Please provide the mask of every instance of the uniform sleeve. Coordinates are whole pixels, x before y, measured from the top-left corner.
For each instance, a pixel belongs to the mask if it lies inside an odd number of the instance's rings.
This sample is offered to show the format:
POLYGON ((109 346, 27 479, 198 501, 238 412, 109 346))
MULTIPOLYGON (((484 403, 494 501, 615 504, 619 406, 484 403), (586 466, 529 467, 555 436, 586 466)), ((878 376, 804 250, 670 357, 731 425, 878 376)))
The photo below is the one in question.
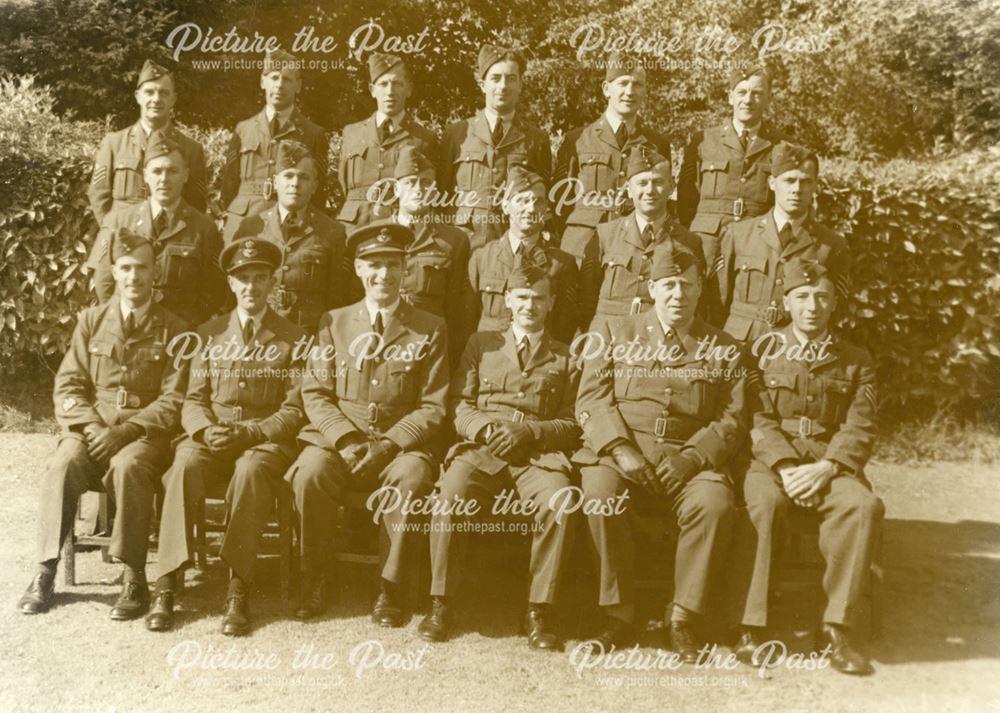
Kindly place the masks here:
POLYGON ((208 183, 206 159, 204 149, 200 143, 194 141, 194 148, 188 168, 188 177, 184 192, 185 201, 198 211, 203 213, 207 211, 208 197, 208 183))
POLYGON ((336 371, 338 367, 338 360, 330 356, 334 351, 334 343, 331 332, 332 326, 329 313, 322 318, 317 334, 316 346, 310 358, 302 380, 302 400, 306 415, 311 423, 321 432, 331 448, 336 448, 341 438, 352 433, 361 434, 339 407, 336 386, 336 371))
POLYGON ((586 244, 580 269, 579 310, 579 327, 581 331, 586 331, 592 321, 597 309, 603 277, 599 233, 594 231, 586 244))
POLYGON ((580 382, 580 372, 578 363, 571 359, 564 383, 557 412, 553 418, 546 420, 524 422, 533 433, 539 451, 560 451, 567 452, 574 451, 578 447, 581 430, 575 418, 574 409, 580 382))
MULTIPOLYGON (((295 437, 306 421, 301 392, 302 377, 305 365, 304 360, 297 360, 289 363, 286 367, 287 372, 283 377, 283 385, 284 397, 278 409, 268 417, 258 420, 257 424, 269 442, 276 443, 290 441, 295 437)), ((291 339, 299 339, 304 333, 292 335, 291 339)), ((295 341, 292 345, 293 351, 295 341)))
POLYGON ((203 357, 203 353, 200 349, 190 362, 188 384, 184 400, 181 409, 181 422, 183 430, 192 438, 197 440, 199 435, 208 427, 217 424, 218 420, 211 407, 212 395, 208 362, 203 357))
MULTIPOLYGON (((557 154, 551 185, 555 185, 562 181, 575 178, 579 173, 579 166, 576 145, 579 134, 577 131, 571 131, 565 136, 557 154)), ((562 231, 566 221, 573 208, 573 204, 568 199, 555 216, 557 228, 562 231)), ((561 194, 568 190, 568 186, 564 184, 560 191, 561 194)))
POLYGON ((470 286, 468 269, 470 245, 467 237, 463 234, 456 240, 452 258, 452 267, 449 274, 445 303, 445 319, 448 324, 449 344, 449 356, 453 364, 458 362, 457 357, 461 354, 467 338, 475 330, 475 325, 469 323, 469 307, 474 297, 470 286))
POLYGON ((94 278, 94 289, 97 297, 98 303, 103 304, 111 298, 115 289, 115 280, 112 272, 111 247, 114 240, 116 230, 110 216, 106 216, 103 224, 96 237, 89 262, 95 271, 94 278))
POLYGON ((325 211, 327 198, 329 193, 328 176, 328 166, 329 136, 325 130, 319 128, 311 150, 317 165, 318 172, 316 189, 312 197, 312 203, 319 209, 325 211))
POLYGON ((437 433, 445 418, 450 380, 447 346, 447 328, 443 325, 431 334, 426 356, 420 361, 417 377, 421 386, 419 401, 415 409, 400 419, 385 432, 385 436, 404 451, 411 450, 425 444, 437 433))
POLYGON ((750 399, 747 392, 748 381, 756 381, 751 377, 746 356, 741 350, 739 358, 730 363, 723 363, 724 371, 716 404, 716 418, 689 438, 685 445, 696 450, 706 463, 717 469, 725 465, 742 443, 749 429, 749 412, 748 403, 750 399))
POLYGON ((831 439, 825 453, 825 458, 839 464, 854 475, 860 474, 871 456, 877 431, 876 411, 875 370, 869 355, 865 354, 859 369, 855 393, 844 422, 831 439))
POLYGON ((454 125, 445 130, 441 140, 438 173, 438 185, 440 190, 448 193, 447 198, 454 202, 454 196, 449 195, 455 189, 454 161, 457 155, 460 140, 456 138, 457 132, 454 125))
POLYGON ((757 386, 757 398, 760 408, 753 414, 751 436, 753 456, 773 471, 777 464, 783 461, 801 462, 802 458, 791 440, 781 427, 782 418, 770 393, 762 381, 757 386))
POLYGON ((338 159, 338 183, 340 188, 342 200, 346 201, 350 187, 347 182, 347 159, 350 137, 345 126, 345 130, 343 134, 338 159))
POLYGON ((712 260, 708 268, 709 276, 705 284, 706 292, 702 299, 710 324, 721 328, 727 321, 732 302, 733 283, 734 279, 733 268, 735 257, 735 235, 732 222, 724 230, 719 243, 719 254, 705 257, 712 260))
POLYGON ((213 221, 206 221, 203 236, 204 243, 203 250, 203 265, 202 274, 205 280, 201 286, 202 296, 203 316, 206 320, 222 310, 229 294, 228 283, 225 274, 219 264, 219 257, 223 247, 222 239, 213 221))
POLYGON ((110 135, 104 135, 96 155, 90 185, 88 189, 88 197, 91 209, 99 225, 100 225, 111 208, 112 204, 113 155, 111 146, 110 135))
POLYGON ((634 443, 633 436, 618 408, 614 393, 614 364, 608 357, 607 352, 611 345, 610 325, 606 320, 594 334, 600 335, 600 350, 594 349, 597 354, 587 354, 584 360, 576 406, 576 417, 589 446, 595 453, 599 454, 616 441, 623 439, 634 443))
POLYGON ((550 319, 552 335, 559 341, 566 343, 571 342, 576 332, 576 327, 580 320, 579 311, 579 271, 573 259, 568 259, 561 263, 562 267, 559 283, 559 293, 555 302, 550 319))
POLYGON ((53 394, 56 419, 63 429, 76 431, 91 423, 104 425, 104 421, 97 412, 94 403, 95 394, 89 366, 88 344, 92 327, 87 311, 80 313, 71 341, 69 349, 65 355, 55 376, 53 394))
POLYGON ((225 162, 221 173, 220 190, 220 199, 224 208, 229 205, 238 192, 241 179, 240 172, 240 157, 241 141, 238 131, 234 130, 227 148, 225 162))
POLYGON ((534 164, 534 168, 543 178, 547 185, 551 185, 552 171, 552 153, 550 136, 539 129, 537 137, 537 146, 535 147, 533 160, 534 164))
MULTIPOLYGON (((176 431, 180 423, 180 415, 188 383, 190 363, 186 360, 178 360, 166 358, 162 370, 157 398, 126 421, 141 426, 148 437, 169 435, 176 431)), ((173 338, 185 330, 187 325, 178 325, 171 328, 164 328, 168 331, 164 337, 164 344, 169 344, 173 338)))
POLYGON ((478 433, 492 422, 492 417, 477 409, 479 384, 479 365, 481 354, 481 348, 478 337, 473 335, 465 346, 454 374, 451 404, 456 432, 459 436, 474 442, 478 433))
POLYGON ((700 171, 699 151, 700 143, 700 134, 695 134, 684 148, 682 163, 677 185, 677 208, 678 218, 683 226, 689 227, 697 211, 697 206, 700 199, 699 185, 700 171))
POLYGON ((465 320, 471 333, 477 330, 480 318, 480 314, 482 306, 482 301, 479 290, 480 284, 479 275, 480 269, 479 265, 481 257, 485 254, 482 248, 472 252, 468 264, 468 280, 469 298, 467 303, 465 320))
POLYGON ((344 228, 339 222, 335 222, 330 240, 331 246, 331 272, 334 276, 327 286, 327 310, 338 308, 356 302, 364 296, 363 289, 358 278, 353 269, 353 262, 347 254, 346 243, 346 232, 344 228))

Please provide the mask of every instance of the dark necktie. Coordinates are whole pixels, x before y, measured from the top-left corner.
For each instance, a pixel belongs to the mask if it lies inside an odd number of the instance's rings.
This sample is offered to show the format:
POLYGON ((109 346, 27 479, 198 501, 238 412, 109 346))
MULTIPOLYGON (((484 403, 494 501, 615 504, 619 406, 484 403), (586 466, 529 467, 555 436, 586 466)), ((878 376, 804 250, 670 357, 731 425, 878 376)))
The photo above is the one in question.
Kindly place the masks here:
POLYGON ((158 216, 154 220, 154 237, 158 238, 166 231, 169 222, 166 210, 161 210, 158 216))
POLYGON ((279 119, 276 113, 269 122, 269 130, 271 138, 276 137, 279 133, 279 119))
POLYGON ((624 148, 628 140, 628 131, 626 126, 623 121, 615 132, 617 144, 620 149, 624 148))
POLYGON ((378 127, 378 136, 380 144, 385 143, 388 138, 393 132, 392 120, 388 118, 378 127))
POLYGON ((135 315, 134 311, 130 311, 124 323, 124 330, 126 339, 131 338, 135 331, 136 327, 135 315))
POLYGON ((254 321, 252 318, 248 318, 243 326, 243 338, 244 344, 248 346, 251 345, 254 335, 255 330, 254 327, 254 321))
POLYGON ((520 369, 524 370, 528 360, 530 349, 530 342, 526 334, 522 338, 517 348, 517 355, 520 369))
POLYGON ((654 236, 652 224, 647 223, 645 227, 642 232, 642 238, 644 246, 647 247, 653 242, 654 236))
POLYGON ((292 235, 294 231, 300 224, 298 219, 294 213, 290 212, 286 214, 286 216, 281 225, 281 232, 286 241, 288 241, 292 235))
POLYGON ((381 336, 384 332, 384 326, 382 312, 381 310, 377 311, 373 328, 375 332, 381 336))
POLYGON ((494 147, 500 144, 504 134, 504 127, 502 118, 498 116, 492 133, 492 143, 494 147))
POLYGON ((779 239, 782 249, 784 249, 794 241, 794 235, 791 223, 786 223, 779 232, 779 239))
POLYGON ((742 148, 745 153, 750 143, 750 133, 747 129, 743 129, 739 135, 739 140, 742 148))

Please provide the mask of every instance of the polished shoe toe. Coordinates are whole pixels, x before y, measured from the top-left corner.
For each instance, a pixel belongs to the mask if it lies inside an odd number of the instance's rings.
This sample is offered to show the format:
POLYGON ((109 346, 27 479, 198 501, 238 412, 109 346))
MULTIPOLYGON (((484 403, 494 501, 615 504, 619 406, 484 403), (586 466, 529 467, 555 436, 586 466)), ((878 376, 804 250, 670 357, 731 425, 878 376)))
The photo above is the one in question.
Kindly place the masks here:
POLYGON ((591 640, 591 648, 596 649, 600 652, 607 652, 614 648, 624 648, 630 646, 635 640, 635 635, 632 625, 616 617, 608 616, 601 632, 591 640))
POLYGON ((302 594, 300 603, 294 615, 297 619, 306 620, 317 618, 327 609, 327 589, 325 578, 320 575, 312 576, 308 575, 303 578, 302 594))
POLYGON ((529 647, 536 650, 553 651, 562 651, 563 643, 560 637, 552 631, 547 612, 540 608, 534 606, 529 608, 525 620, 525 627, 529 647))
POLYGON ((393 597, 384 590, 379 596, 376 601, 371 614, 372 621, 379 626, 390 628, 397 628, 403 626, 405 617, 402 608, 398 605, 393 597))
POLYGON ((451 613, 449 605, 441 597, 433 597, 431 611, 420 623, 418 627, 418 634, 423 640, 435 643, 444 642, 449 638, 451 613))
POLYGON ((251 631, 251 624, 247 597, 243 594, 231 594, 227 599, 225 612, 222 623, 222 633, 227 636, 245 636, 251 631))
POLYGON ((147 611, 149 604, 149 593, 147 583, 136 580, 128 580, 124 582, 122 592, 110 611, 110 619, 117 621, 126 621, 136 619, 147 611))
POLYGON ((146 627, 149 631, 160 632, 168 631, 173 627, 174 611, 174 593, 171 591, 161 591, 156 594, 150 607, 150 610, 146 617, 146 627))
POLYGON ((37 573, 18 602, 17 607, 21 613, 30 615, 44 613, 51 607, 54 596, 54 575, 47 573, 37 573))
POLYGON ((874 670, 867 656, 862 653, 856 645, 851 634, 843 628, 829 626, 825 627, 819 638, 821 652, 829 647, 829 655, 831 667, 841 673, 859 676, 867 676, 873 674, 874 670))
POLYGON ((683 662, 688 663, 694 663, 698 658, 700 646, 698 639, 695 635, 690 623, 685 621, 670 622, 670 638, 673 650, 678 654, 683 662))
POLYGON ((747 665, 754 665, 753 659, 754 653, 766 639, 763 629, 759 627, 743 627, 741 631, 739 639, 733 650, 733 652, 738 661, 747 665))

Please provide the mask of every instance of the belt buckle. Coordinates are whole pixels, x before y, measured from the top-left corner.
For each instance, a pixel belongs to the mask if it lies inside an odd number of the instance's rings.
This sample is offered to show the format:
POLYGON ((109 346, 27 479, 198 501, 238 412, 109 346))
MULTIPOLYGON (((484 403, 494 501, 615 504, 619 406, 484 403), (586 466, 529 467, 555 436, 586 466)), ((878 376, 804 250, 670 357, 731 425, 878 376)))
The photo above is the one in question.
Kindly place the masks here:
POLYGON ((732 215, 736 219, 740 219, 744 212, 744 202, 742 198, 737 198, 733 203, 732 215))
POLYGON ((667 422, 666 418, 660 417, 656 419, 655 424, 654 435, 660 438, 665 437, 667 429, 667 422))
POLYGON ((265 200, 270 200, 271 196, 273 192, 273 179, 269 177, 265 180, 263 188, 263 196, 265 200))
POLYGON ((116 406, 119 410, 127 407, 128 403, 128 392, 124 387, 120 387, 116 393, 116 406))
POLYGON ((641 312, 642 301, 641 297, 634 297, 631 303, 629 314, 633 315, 640 314, 641 312))
POLYGON ((799 420, 799 435, 802 437, 808 437, 812 435, 812 419, 802 416, 799 420))
POLYGON ((232 417, 233 421, 239 421, 243 420, 243 411, 242 406, 237 405, 233 407, 232 417))
POLYGON ((368 404, 367 411, 368 419, 369 423, 373 425, 378 422, 378 404, 373 402, 368 404))
POLYGON ((514 410, 512 416, 512 422, 518 423, 523 422, 525 418, 525 414, 520 410, 514 410))

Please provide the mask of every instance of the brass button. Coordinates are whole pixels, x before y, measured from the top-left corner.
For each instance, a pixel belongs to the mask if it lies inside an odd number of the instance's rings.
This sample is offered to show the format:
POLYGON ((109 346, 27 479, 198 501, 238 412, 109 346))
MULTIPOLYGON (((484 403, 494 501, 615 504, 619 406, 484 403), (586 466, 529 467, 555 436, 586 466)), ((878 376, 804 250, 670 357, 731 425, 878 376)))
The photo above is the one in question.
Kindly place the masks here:
POLYGON ((521 374, 521 376, 526 378, 529 375, 527 371, 522 371, 521 374))
POLYGON ((239 381, 238 384, 239 388, 246 388, 247 386, 247 382, 243 381, 239 381))
POLYGON ((283 271, 287 272, 290 270, 290 266, 288 265, 284 265, 282 268, 283 271))
POLYGON ((667 395, 672 395, 673 392, 672 389, 669 387, 665 389, 664 392, 667 395))
POLYGON ((812 402, 816 399, 815 398, 812 394, 810 394, 806 396, 807 403, 808 402, 812 402))
POLYGON ((379 381, 377 378, 373 378, 370 383, 374 386, 378 386, 379 385, 379 381))
POLYGON ((524 392, 518 392, 517 394, 517 398, 524 398, 525 395, 524 392))
POLYGON ((126 365, 122 365, 121 367, 121 371, 123 372, 127 372, 128 371, 128 367, 126 365))

